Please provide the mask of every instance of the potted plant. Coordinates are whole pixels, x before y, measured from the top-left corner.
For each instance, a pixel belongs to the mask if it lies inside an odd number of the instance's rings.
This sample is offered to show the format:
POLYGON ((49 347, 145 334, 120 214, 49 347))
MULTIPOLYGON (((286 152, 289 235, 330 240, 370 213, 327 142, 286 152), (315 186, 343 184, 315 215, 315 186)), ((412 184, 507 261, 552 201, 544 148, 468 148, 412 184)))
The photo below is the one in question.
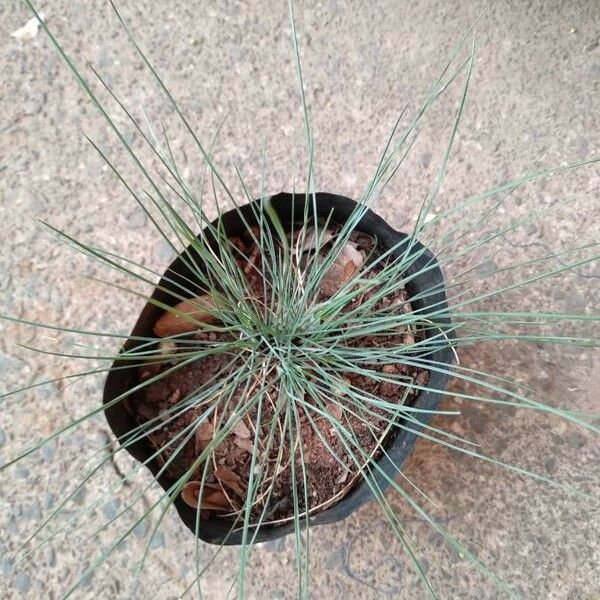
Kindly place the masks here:
POLYGON ((127 450, 150 469, 166 492, 172 495, 181 520, 204 541, 222 544, 260 542, 288 534, 308 510, 310 524, 328 523, 345 517, 374 495, 371 487, 383 492, 411 450, 419 427, 435 411, 449 374, 447 368, 429 371, 430 361, 448 368, 453 359, 451 322, 447 311, 442 274, 433 255, 412 237, 395 231, 371 211, 349 199, 329 194, 280 194, 230 210, 208 226, 168 268, 138 320, 120 357, 107 377, 104 400, 109 425, 127 450), (285 372, 294 373, 294 392, 286 395, 285 372), (251 352, 252 364, 229 358, 251 352), (278 434, 262 422, 278 422, 278 434), (183 461, 175 451, 160 452, 178 444, 183 461), (235 402, 227 385, 235 380, 235 402), (268 397, 276 408, 262 406, 268 397), (258 386, 263 395, 249 392, 258 386), (148 344, 157 335, 162 341, 148 344))
MULTIPOLYGON (((467 96, 474 54, 467 50, 471 29, 457 46, 414 118, 402 129, 396 122, 370 181, 356 200, 315 191, 312 137, 291 1, 290 20, 303 109, 307 164, 304 193, 252 194, 238 172, 245 199, 233 193, 150 61, 114 9, 139 56, 203 156, 215 201, 210 216, 203 184, 198 194, 179 170, 168 140, 135 118, 99 72, 92 70, 158 165, 155 175, 27 0, 56 49, 120 143, 149 188, 138 192, 96 144, 96 150, 177 256, 164 272, 153 271, 139 257, 125 256, 84 243, 51 227, 57 238, 150 291, 124 288, 146 302, 130 336, 65 328, 65 332, 114 338, 114 354, 85 356, 109 362, 79 375, 106 373, 103 403, 4 462, 2 469, 21 462, 73 428, 103 413, 114 435, 99 461, 69 486, 59 504, 18 550, 22 560, 88 513, 66 514, 66 525, 50 529, 99 468, 128 452, 135 460, 106 494, 113 498, 147 466, 152 475, 150 486, 160 496, 111 540, 68 586, 67 597, 152 514, 158 514, 154 532, 172 506, 196 538, 196 572, 190 588, 201 583, 204 567, 198 557, 198 539, 220 546, 239 544, 238 596, 243 597, 247 559, 255 543, 291 534, 295 543, 298 596, 307 596, 307 548, 312 525, 339 521, 370 499, 375 499, 430 597, 437 597, 414 544, 385 493, 389 487, 454 550, 510 597, 515 592, 426 511, 418 497, 427 497, 406 478, 400 469, 418 437, 557 486, 561 482, 487 456, 455 431, 443 429, 428 418, 457 414, 438 405, 442 393, 463 400, 542 412, 598 433, 593 417, 548 404, 509 380, 459 363, 460 346, 508 340, 597 346, 594 336, 539 331, 538 326, 566 322, 594 323, 598 316, 479 309, 479 302, 597 260, 595 254, 545 267, 544 258, 526 262, 540 268, 532 277, 478 291, 471 274, 486 263, 467 268, 449 284, 444 280, 444 268, 541 215, 531 213, 488 231, 485 227, 513 191, 523 184, 599 161, 597 157, 561 167, 528 173, 436 212, 433 207, 446 169, 467 96), (411 230, 399 233, 371 210, 411 148, 423 115, 456 81, 462 81, 461 93, 441 166, 411 230), (450 377, 477 390, 445 389, 450 377), (426 242, 427 235, 441 223, 441 231, 426 242), (218 194, 229 204, 224 212, 218 194)), ((119 509, 108 514, 105 528, 118 522, 143 495, 143 486, 119 509)), ((4 317, 32 328, 62 329, 49 324, 4 317)), ((136 569, 142 572, 149 541, 136 569)), ((31 389, 36 383, 5 394, 31 389)))

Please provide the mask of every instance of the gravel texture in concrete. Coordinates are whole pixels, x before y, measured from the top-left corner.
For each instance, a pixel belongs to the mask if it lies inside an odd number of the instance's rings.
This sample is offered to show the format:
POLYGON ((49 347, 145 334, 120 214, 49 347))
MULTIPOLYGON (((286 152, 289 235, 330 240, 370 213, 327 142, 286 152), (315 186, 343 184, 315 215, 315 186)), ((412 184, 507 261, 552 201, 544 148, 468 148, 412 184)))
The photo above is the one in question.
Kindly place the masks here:
MULTIPOLYGON (((127 333, 144 301, 104 286, 96 278, 126 281, 57 242, 35 221, 39 218, 73 235, 161 270, 172 257, 171 250, 83 136, 87 134, 140 190, 144 181, 41 32, 25 40, 10 35, 31 18, 21 1, 5 0, 0 7, 0 314, 76 328, 127 333)), ((477 26, 475 63, 465 113, 436 207, 443 211, 467 196, 534 169, 562 165, 600 154, 600 6, 596 0, 569 1, 492 2, 477 26)), ((70 525, 17 565, 12 560, 15 550, 56 510, 112 439, 101 413, 2 472, 0 499, 0 598, 59 598, 81 577, 75 599, 179 599, 193 576, 194 542, 172 512, 136 527, 102 567, 90 569, 135 520, 129 512, 115 524, 93 536, 145 488, 134 514, 159 498, 149 474, 141 473, 119 491, 119 473, 134 467, 120 453, 62 507, 61 525, 70 525), (138 579, 133 574, 147 547, 145 569, 138 579), (82 509, 86 516, 70 523, 82 509)), ((238 164, 252 193, 259 194, 264 147, 266 191, 290 190, 303 174, 301 112, 285 2, 122 1, 118 4, 201 138, 208 141, 224 119, 214 158, 241 199, 232 164, 238 164)), ((471 1, 298 2, 297 21, 314 136, 317 189, 356 197, 368 181, 394 120, 407 101, 412 115, 453 47, 483 6, 471 1)), ((596 600, 600 597, 600 516, 596 502, 421 439, 402 472, 435 502, 427 511, 525 599, 596 600)), ((540 273, 539 263, 504 275, 496 269, 516 262, 559 253, 598 240, 600 169, 594 165, 520 188, 477 229, 493 232, 533 210, 548 212, 447 267, 449 280, 476 264, 476 280, 484 289, 540 273)), ((461 410, 460 418, 435 422, 476 442, 483 453, 574 486, 597 498, 600 494, 600 453, 597 436, 549 416, 448 397, 444 406, 461 410)), ((167 124, 183 172, 196 187, 203 176, 202 160, 121 31, 107 1, 49 0, 40 6, 57 38, 82 70, 89 59, 141 120, 167 124)), ((427 597, 378 507, 372 502, 342 523, 316 529, 311 539, 311 598, 406 599, 427 597)), ((507 342, 462 348, 461 364, 529 385, 543 401, 585 413, 599 412, 600 366, 597 349, 507 342)), ((0 459, 2 463, 100 404, 103 375, 46 384, 1 400, 0 459)), ((438 169, 461 92, 462 77, 428 113, 409 158, 377 203, 376 210, 398 229, 409 229, 438 169)), ((492 583, 449 548, 440 536, 399 498, 389 495, 403 524, 416 541, 426 571, 441 599, 482 600, 505 597, 492 583)), ((0 393, 81 370, 86 364, 26 350, 16 344, 85 352, 81 347, 56 344, 80 337, 0 323, 0 393)), ((589 263, 546 281, 481 302, 482 309, 598 313, 600 266, 589 263)), ((247 598, 292 598, 295 592, 292 538, 256 547, 249 560, 247 598)), ((236 573, 238 551, 227 548, 205 574, 204 598, 226 598, 236 573)), ((140 136, 121 114, 116 121, 135 150, 142 147, 140 136)), ((86 339, 102 352, 116 352, 115 341, 86 339)), ((554 330, 561 334, 599 335, 559 323, 554 330)), ((548 269, 584 255, 577 253, 542 263, 548 269)), ((469 394, 470 386, 456 380, 450 390, 469 394)))

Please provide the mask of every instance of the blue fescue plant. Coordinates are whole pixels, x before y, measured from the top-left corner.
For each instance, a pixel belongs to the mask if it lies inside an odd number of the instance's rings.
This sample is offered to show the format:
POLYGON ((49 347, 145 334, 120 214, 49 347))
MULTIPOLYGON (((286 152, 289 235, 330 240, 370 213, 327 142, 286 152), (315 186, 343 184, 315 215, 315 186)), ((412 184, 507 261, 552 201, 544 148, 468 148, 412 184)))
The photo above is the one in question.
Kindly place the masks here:
MULTIPOLYGON (((96 365, 53 381, 73 381, 107 371, 114 360, 158 367, 151 375, 111 401, 111 405, 124 404, 128 397, 207 357, 227 357, 218 373, 172 404, 167 411, 149 418, 93 457, 78 481, 66 484, 63 498, 15 553, 21 562, 64 532, 85 531, 87 515, 104 500, 120 495, 125 501, 100 531, 85 532, 94 537, 138 506, 147 487, 132 489, 132 480, 144 465, 136 464, 110 488, 76 512, 65 508, 113 457, 144 437, 152 439, 162 427, 187 415, 187 422, 169 440, 158 442, 148 461, 161 457, 161 474, 171 469, 189 441, 210 428, 199 451, 166 491, 92 560, 63 592, 63 598, 71 597, 92 570, 104 563, 139 524, 155 517, 154 532, 179 496, 196 509, 196 534, 203 526, 203 510, 226 512, 233 531, 241 532, 238 575, 231 588, 243 599, 248 559, 258 532, 269 522, 268 506, 280 473, 288 470, 297 578, 297 597, 310 595, 309 559, 311 530, 306 515, 310 503, 301 424, 308 424, 337 462, 342 448, 349 482, 365 481, 418 575, 428 598, 438 597, 422 565, 416 541, 409 536, 383 488, 393 491, 464 559, 488 577, 507 596, 516 597, 514 590, 428 514, 428 498, 399 468, 395 478, 384 472, 377 460, 386 453, 385 438, 400 426, 453 450, 562 488, 564 484, 484 454, 470 440, 443 428, 421 422, 406 397, 428 389, 428 383, 387 367, 398 366, 448 374, 477 392, 454 388, 445 394, 492 409, 498 405, 550 414, 598 434, 593 418, 543 401, 532 391, 507 378, 470 367, 460 362, 461 346, 510 340, 578 346, 597 346, 597 337, 562 335, 556 325, 576 321, 586 327, 599 320, 597 315, 515 311, 485 311, 482 302, 516 289, 524 293, 532 284, 599 260, 593 244, 571 249, 554 262, 555 255, 522 261, 505 269, 516 274, 513 282, 479 290, 475 262, 446 282, 451 321, 445 306, 413 311, 409 298, 385 305, 384 299, 394 297, 425 270, 406 275, 419 253, 414 251, 418 240, 428 245, 445 271, 515 230, 545 215, 537 210, 494 229, 484 228, 519 186, 598 162, 596 157, 566 166, 531 172, 464 199, 444 211, 434 210, 468 95, 474 58, 473 27, 459 41, 430 91, 407 125, 408 106, 402 111, 350 218, 342 225, 316 218, 313 141, 292 3, 289 12, 306 139, 306 171, 303 183, 304 219, 289 230, 283 226, 262 188, 256 198, 236 171, 247 197, 236 198, 212 159, 212 144, 206 147, 113 4, 114 12, 150 75, 204 158, 205 182, 196 190, 183 177, 166 135, 139 118, 93 66, 89 68, 143 142, 151 161, 131 145, 115 118, 42 20, 45 33, 146 183, 139 191, 91 139, 92 145, 169 246, 184 259, 194 278, 175 281, 168 291, 173 302, 157 302, 147 293, 142 296, 164 312, 153 336, 136 338, 134 349, 119 351, 129 336, 2 317, 22 325, 81 336, 80 349, 57 354, 96 365), (440 167, 420 208, 407 243, 384 252, 357 253, 352 235, 367 209, 372 208, 411 150, 424 116, 450 86, 461 86, 460 98, 440 167), (246 229, 260 260, 235 243, 208 215, 258 199, 254 226, 246 229), (251 460, 244 482, 228 471, 214 482, 215 452, 241 426, 251 460), (392 384, 399 392, 393 403, 352 384, 347 375, 358 375, 378 384, 392 384), (350 423, 363 423, 375 444, 375 451, 365 451, 350 423), (87 342, 95 337, 114 339, 114 354, 97 354, 87 342), (453 367, 430 359, 433 351, 450 347, 457 358, 453 367), (263 296, 250 289, 245 265, 264 283, 263 296), (520 279, 517 270, 525 264, 536 269, 535 275, 520 279), (335 437, 337 451, 321 432, 324 421, 335 437), (383 429, 374 430, 372 415, 386 422, 383 429), (238 499, 225 507, 219 503, 233 495, 238 499), (330 283, 341 264, 343 274, 330 283), (364 345, 366 337, 382 343, 364 345)), ((132 280, 132 287, 113 284, 138 296, 139 282, 152 291, 162 275, 145 266, 138 255, 123 256, 85 243, 47 224, 47 229, 60 241, 132 280)), ((97 407, 9 459, 1 468, 26 462, 33 453, 107 409, 98 401, 97 407)), ((202 593, 202 575, 221 550, 196 542, 194 575, 180 591, 202 593)), ((150 541, 141 548, 135 577, 142 576, 150 541)), ((4 393, 4 398, 48 382, 43 381, 4 393)), ((436 410, 448 420, 460 412, 436 410)), ((423 298, 441 291, 432 287, 423 298)))

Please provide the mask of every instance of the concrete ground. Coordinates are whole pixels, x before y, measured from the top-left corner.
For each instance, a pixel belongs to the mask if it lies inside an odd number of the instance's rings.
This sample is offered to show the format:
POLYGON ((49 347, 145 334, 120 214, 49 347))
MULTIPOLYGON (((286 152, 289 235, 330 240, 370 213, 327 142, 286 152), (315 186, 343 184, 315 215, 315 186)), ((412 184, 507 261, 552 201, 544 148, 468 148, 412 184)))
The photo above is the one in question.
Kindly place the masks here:
MULTIPOLYGON (((9 35, 31 17, 20 2, 9 0, 0 4, 0 313, 67 326, 126 333, 143 304, 88 278, 110 276, 105 269, 74 254, 39 228, 36 218, 160 270, 170 259, 170 251, 82 136, 85 131, 126 174, 134 173, 125 156, 42 33, 23 41, 9 35)), ((492 2, 477 28, 476 61, 465 115, 438 205, 445 209, 467 195, 534 168, 559 165, 600 154, 600 6, 596 0, 569 1, 492 2)), ((202 138, 208 141, 226 114, 216 156, 231 182, 233 161, 240 166, 253 192, 260 191, 261 149, 266 148, 266 191, 289 190, 298 173, 297 156, 302 147, 301 119, 285 3, 122 1, 118 3, 202 138)), ((356 197, 369 178, 388 131, 404 103, 422 98, 454 43, 479 13, 483 3, 466 1, 298 2, 297 17, 316 147, 316 187, 356 197)), ((403 471, 437 503, 429 512, 525 599, 596 600, 600 597, 600 515, 597 501, 568 493, 421 440, 403 471)), ((131 463, 123 457, 105 467, 65 509, 63 524, 85 506, 91 513, 17 566, 9 557, 60 503, 110 437, 100 415, 4 472, 0 489, 0 598, 60 598, 127 524, 91 535, 118 512, 137 487, 152 483, 145 474, 114 496, 108 493, 131 463)), ((464 414, 452 427, 494 457, 574 485, 597 498, 600 493, 600 451, 597 438, 557 419, 474 403, 446 401, 464 414)), ((312 537, 311 598, 410 599, 425 596, 377 506, 370 504, 342 523, 318 528, 312 537)), ((600 168, 593 166, 528 186, 514 195, 513 209, 501 211, 484 224, 491 230, 524 211, 548 207, 550 214, 475 253, 475 263, 498 251, 497 261, 514 262, 598 240, 600 168)), ((175 121, 103 1, 47 0, 42 6, 53 32, 80 66, 90 59, 140 116, 142 104, 153 123, 175 121)), ((136 528, 105 565, 84 579, 74 598, 179 598, 191 576, 195 544, 170 510, 153 535, 150 526, 136 528), (132 574, 151 535, 144 572, 137 581, 132 574)), ((535 388, 545 402, 585 412, 599 412, 600 365, 597 350, 509 343, 463 348, 462 365, 482 369, 535 388)), ((102 376, 94 376, 74 385, 50 384, 4 400, 0 420, 0 460, 5 460, 100 404, 102 376)), ((409 227, 438 166, 460 90, 460 83, 430 112, 407 164, 381 197, 377 210, 398 228, 409 227)), ((390 496, 406 528, 416 539, 429 577, 442 598, 479 600, 504 597, 483 576, 450 551, 437 534, 398 499, 390 496)), ((598 265, 586 265, 546 283, 484 302, 485 309, 598 313, 598 265)), ((0 324, 0 392, 68 374, 86 365, 17 348, 17 342, 56 351, 55 334, 0 324)), ((289 598, 294 596, 293 543, 290 539, 257 548, 250 559, 248 598, 289 598)), ((236 551, 226 550, 205 576, 204 598, 224 598, 236 572, 236 551)), ((172 144, 191 182, 199 183, 202 162, 174 124, 172 144)), ((139 149, 141 140, 121 116, 126 137, 139 149)), ((449 279, 470 264, 449 264, 449 279)), ((98 341, 98 348, 114 353, 115 343, 98 341)), ((451 389, 468 393, 468 388, 456 381, 451 389)), ((143 502, 157 498, 152 485, 143 502)))

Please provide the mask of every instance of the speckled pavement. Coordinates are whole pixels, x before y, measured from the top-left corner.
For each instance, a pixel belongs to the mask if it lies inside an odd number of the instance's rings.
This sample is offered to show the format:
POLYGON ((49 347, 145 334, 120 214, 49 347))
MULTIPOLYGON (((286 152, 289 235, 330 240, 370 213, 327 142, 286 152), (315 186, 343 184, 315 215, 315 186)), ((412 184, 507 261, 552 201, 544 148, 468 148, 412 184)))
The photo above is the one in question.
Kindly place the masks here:
MULTIPOLYGON (((76 236, 161 269, 171 259, 170 251, 84 138, 84 132, 139 185, 141 181, 42 33, 26 41, 9 35, 30 18, 20 1, 4 0, 0 10, 0 313, 80 328, 127 333, 143 303, 97 282, 111 274, 52 239, 35 221, 41 219, 76 236)), ((596 0, 534 2, 493 2, 478 26, 476 56, 468 103, 440 198, 440 207, 536 167, 559 165, 600 154, 600 6, 596 0)), ((120 7, 203 140, 209 139, 227 114, 215 156, 238 194, 232 164, 239 165, 254 194, 260 190, 262 148, 266 151, 265 191, 289 190, 300 173, 297 157, 302 147, 301 118, 285 2, 120 1, 120 7)), ((373 170, 390 128, 404 103, 423 98, 454 43, 483 6, 471 1, 355 2, 299 2, 297 18, 315 141, 317 189, 357 196, 373 170)), ((429 511, 524 598, 536 600, 598 600, 600 596, 600 514, 597 500, 577 496, 421 440, 403 471, 437 503, 429 511)), ((151 479, 143 473, 115 497, 109 491, 118 484, 117 470, 133 466, 124 456, 109 464, 65 509, 65 521, 86 505, 91 514, 68 533, 61 533, 18 566, 9 557, 44 520, 110 438, 101 414, 3 473, 0 489, 0 599, 59 599, 129 523, 91 536, 151 479)), ((377 507, 371 503, 342 523, 316 529, 311 539, 311 598, 411 599, 426 597, 377 507)), ((494 457, 579 487, 590 495, 600 496, 600 449, 597 437, 549 417, 449 400, 445 404, 464 413, 451 429, 473 440, 494 457)), ((179 599, 191 577, 195 543, 170 510, 153 534, 151 527, 137 527, 106 564, 85 578, 74 599, 179 599), (149 546, 144 573, 136 582, 131 571, 149 546)), ((152 122, 174 119, 119 28, 107 2, 48 0, 41 6, 54 33, 81 67, 89 59, 137 112, 143 106, 152 122)), ((488 248, 508 263, 598 240, 600 217, 600 167, 594 166, 524 187, 515 194, 515 211, 549 207, 549 215, 488 248)), ((588 413, 599 409, 600 363, 597 350, 514 344, 463 348, 461 362, 533 387, 545 401, 588 413)), ((49 385, 3 400, 0 417, 0 462, 100 404, 102 375, 69 385, 49 385)), ((378 202, 377 211, 399 229, 409 227, 438 167, 460 90, 460 83, 429 113, 409 160, 378 202)), ((486 600, 504 597, 486 579, 447 548, 440 537, 397 498, 390 496, 409 532, 417 539, 426 570, 441 599, 486 600)), ((599 313, 599 265, 587 265, 549 282, 488 301, 485 309, 599 313)), ((16 343, 57 350, 53 335, 0 323, 0 393, 84 367, 50 355, 36 355, 16 343)), ((290 599, 294 594, 293 542, 289 539, 256 548, 249 561, 248 598, 290 599)), ((225 598, 236 572, 236 551, 228 548, 206 574, 203 598, 225 598)), ((201 160, 175 125, 171 140, 186 175, 197 185, 202 177, 201 160)), ((142 142, 122 117, 126 137, 138 149, 142 142)), ((158 497, 151 484, 143 499, 146 506, 158 497)), ((117 350, 111 340, 96 343, 105 352, 117 350)), ((507 210, 496 217, 503 223, 512 216, 507 210)))

